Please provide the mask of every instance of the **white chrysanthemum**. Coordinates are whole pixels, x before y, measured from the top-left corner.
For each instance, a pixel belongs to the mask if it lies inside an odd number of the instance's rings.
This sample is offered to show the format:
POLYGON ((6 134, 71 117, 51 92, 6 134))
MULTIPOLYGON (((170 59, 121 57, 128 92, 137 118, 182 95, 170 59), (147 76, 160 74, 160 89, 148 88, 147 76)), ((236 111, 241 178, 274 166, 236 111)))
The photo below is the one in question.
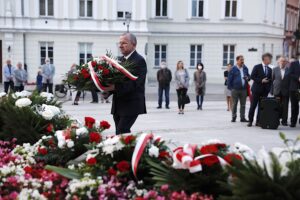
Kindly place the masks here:
POLYGON ((55 115, 54 114, 51 110, 48 109, 43 111, 42 112, 41 114, 43 118, 47 120, 51 120, 55 115))
POLYGON ((29 98, 20 98, 22 99, 18 99, 15 103, 16 106, 21 108, 24 107, 29 106, 33 103, 32 102, 29 98))
POLYGON ((85 127, 81 127, 83 128, 76 129, 76 135, 79 136, 83 135, 88 133, 88 131, 85 127))
POLYGON ((237 142, 238 143, 235 143, 232 147, 231 145, 231 150, 235 153, 237 153, 243 155, 246 159, 253 160, 255 157, 255 152, 249 147, 248 146, 237 142))
POLYGON ((152 145, 149 149, 149 155, 152 157, 156 157, 156 159, 159 155, 159 150, 156 146, 152 145))
POLYGON ((0 98, 1 98, 7 95, 5 92, 0 92, 0 98))
POLYGON ((53 98, 54 98, 54 95, 51 93, 43 92, 39 94, 41 95, 39 96, 46 98, 48 102, 49 101, 53 98))
POLYGON ((22 90, 24 91, 18 92, 16 92, 15 95, 17 98, 22 97, 27 97, 31 95, 32 93, 28 91, 22 90))

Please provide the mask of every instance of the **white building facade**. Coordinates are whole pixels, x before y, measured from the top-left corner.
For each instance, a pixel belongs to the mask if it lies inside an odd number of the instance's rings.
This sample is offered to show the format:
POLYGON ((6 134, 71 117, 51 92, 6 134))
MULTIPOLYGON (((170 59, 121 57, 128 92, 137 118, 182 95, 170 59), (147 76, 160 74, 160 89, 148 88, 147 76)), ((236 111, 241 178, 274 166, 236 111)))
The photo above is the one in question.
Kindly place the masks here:
POLYGON ((223 70, 226 63, 235 63, 235 57, 240 54, 244 55, 247 66, 251 69, 256 64, 260 62, 262 53, 269 52, 276 56, 282 54, 283 48, 285 9, 285 0, 0 0, 0 59, 3 69, 6 59, 11 58, 14 65, 19 61, 27 64, 29 76, 29 81, 35 81, 36 74, 45 57, 49 57, 56 67, 56 84, 61 79, 60 75, 68 71, 72 63, 84 63, 92 55, 96 56, 105 54, 106 50, 111 50, 114 55, 119 55, 118 44, 118 36, 127 30, 124 24, 126 13, 132 13, 130 31, 138 36, 138 50, 146 59, 148 67, 148 81, 155 81, 157 69, 161 61, 166 61, 170 69, 175 72, 177 61, 182 60, 192 75, 197 62, 203 62, 210 83, 223 83, 223 70))

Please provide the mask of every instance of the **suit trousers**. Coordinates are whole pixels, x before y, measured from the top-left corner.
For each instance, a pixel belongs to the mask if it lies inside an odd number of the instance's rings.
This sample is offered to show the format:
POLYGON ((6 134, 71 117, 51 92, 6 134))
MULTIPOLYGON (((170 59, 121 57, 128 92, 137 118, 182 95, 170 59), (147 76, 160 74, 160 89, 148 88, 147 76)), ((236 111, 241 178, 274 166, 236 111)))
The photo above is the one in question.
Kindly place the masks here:
POLYGON ((274 96, 279 99, 280 99, 281 113, 281 118, 283 123, 287 123, 288 117, 288 112, 289 100, 289 96, 278 95, 274 96))
POLYGON ((259 123, 260 119, 260 103, 261 99, 267 97, 268 95, 268 93, 261 93, 263 94, 257 93, 253 93, 252 96, 252 101, 250 107, 248 117, 249 115, 249 121, 252 122, 253 122, 255 111, 258 106, 256 118, 256 123, 259 123))
POLYGON ((131 128, 135 122, 138 116, 139 115, 129 116, 120 116, 116 114, 113 115, 113 116, 115 124, 116 131, 116 135, 127 133, 131 133, 131 128))
POLYGON ((246 89, 243 89, 239 90, 232 90, 232 97, 233 103, 232 114, 232 118, 236 118, 237 116, 237 107, 239 101, 240 103, 240 117, 241 119, 245 119, 246 100, 247 98, 247 91, 246 89))
POLYGON ((43 83, 43 90, 44 92, 53 93, 53 83, 43 83), (47 90, 48 87, 48 92, 47 90))
POLYGON ((12 81, 6 81, 8 82, 4 82, 4 88, 5 94, 6 92, 7 94, 10 87, 10 91, 13 92, 14 88, 14 82, 12 81))
POLYGON ((290 91, 291 108, 291 124, 294 125, 297 123, 298 116, 299 112, 299 104, 298 95, 298 91, 290 91))

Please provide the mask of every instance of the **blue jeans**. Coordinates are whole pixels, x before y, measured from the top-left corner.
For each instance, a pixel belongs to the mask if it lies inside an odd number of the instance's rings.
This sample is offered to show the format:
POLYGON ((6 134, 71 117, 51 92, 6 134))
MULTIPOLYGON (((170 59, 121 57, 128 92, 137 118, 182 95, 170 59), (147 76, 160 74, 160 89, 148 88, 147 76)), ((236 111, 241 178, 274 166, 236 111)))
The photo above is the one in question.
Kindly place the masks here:
POLYGON ((158 104, 161 108, 162 104, 163 94, 163 90, 165 94, 165 97, 166 107, 170 106, 169 105, 169 96, 170 86, 167 86, 163 87, 159 86, 158 93, 158 104))
POLYGON ((202 108, 203 100, 204 100, 204 96, 202 94, 201 96, 199 95, 196 96, 196 101, 199 108, 202 108))

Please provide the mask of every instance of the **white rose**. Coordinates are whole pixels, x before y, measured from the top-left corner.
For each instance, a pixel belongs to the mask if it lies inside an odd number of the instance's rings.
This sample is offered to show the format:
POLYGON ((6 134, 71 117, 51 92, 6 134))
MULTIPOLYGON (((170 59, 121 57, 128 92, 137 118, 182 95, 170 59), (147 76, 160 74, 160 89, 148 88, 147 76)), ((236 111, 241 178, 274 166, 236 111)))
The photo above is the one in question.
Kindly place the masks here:
POLYGON ((51 120, 55 115, 54 114, 51 110, 47 109, 43 111, 42 112, 41 114, 43 118, 47 120, 51 120))
POLYGON ((58 107, 50 105, 43 104, 42 107, 42 111, 50 110, 53 114, 54 116, 60 114, 60 109, 58 107))
POLYGON ((72 140, 68 140, 67 142, 67 146, 68 148, 72 148, 74 146, 74 142, 72 140))
POLYGON ((51 93, 43 92, 39 94, 41 95, 39 96, 46 98, 48 102, 49 101, 53 98, 54 98, 54 95, 51 93))
POLYGON ((159 150, 156 146, 152 145, 149 149, 149 155, 152 157, 156 157, 156 159, 159 155, 159 150))
POLYGON ((17 92, 15 93, 16 97, 27 97, 31 95, 33 93, 23 90, 25 91, 19 92, 17 92))
POLYGON ((58 140, 58 146, 60 149, 64 148, 64 147, 66 143, 64 140, 60 140, 59 142, 58 140))
POLYGON ((88 131, 85 127, 81 127, 83 128, 76 129, 76 135, 79 136, 85 134, 89 133, 88 132, 88 131))
POLYGON ((5 92, 1 92, 0 94, 0 98, 1 98, 7 95, 5 92))
POLYGON ((26 98, 20 98, 22 99, 18 99, 15 103, 16 106, 22 108, 20 107, 25 107, 31 105, 32 101, 30 99, 26 98))

